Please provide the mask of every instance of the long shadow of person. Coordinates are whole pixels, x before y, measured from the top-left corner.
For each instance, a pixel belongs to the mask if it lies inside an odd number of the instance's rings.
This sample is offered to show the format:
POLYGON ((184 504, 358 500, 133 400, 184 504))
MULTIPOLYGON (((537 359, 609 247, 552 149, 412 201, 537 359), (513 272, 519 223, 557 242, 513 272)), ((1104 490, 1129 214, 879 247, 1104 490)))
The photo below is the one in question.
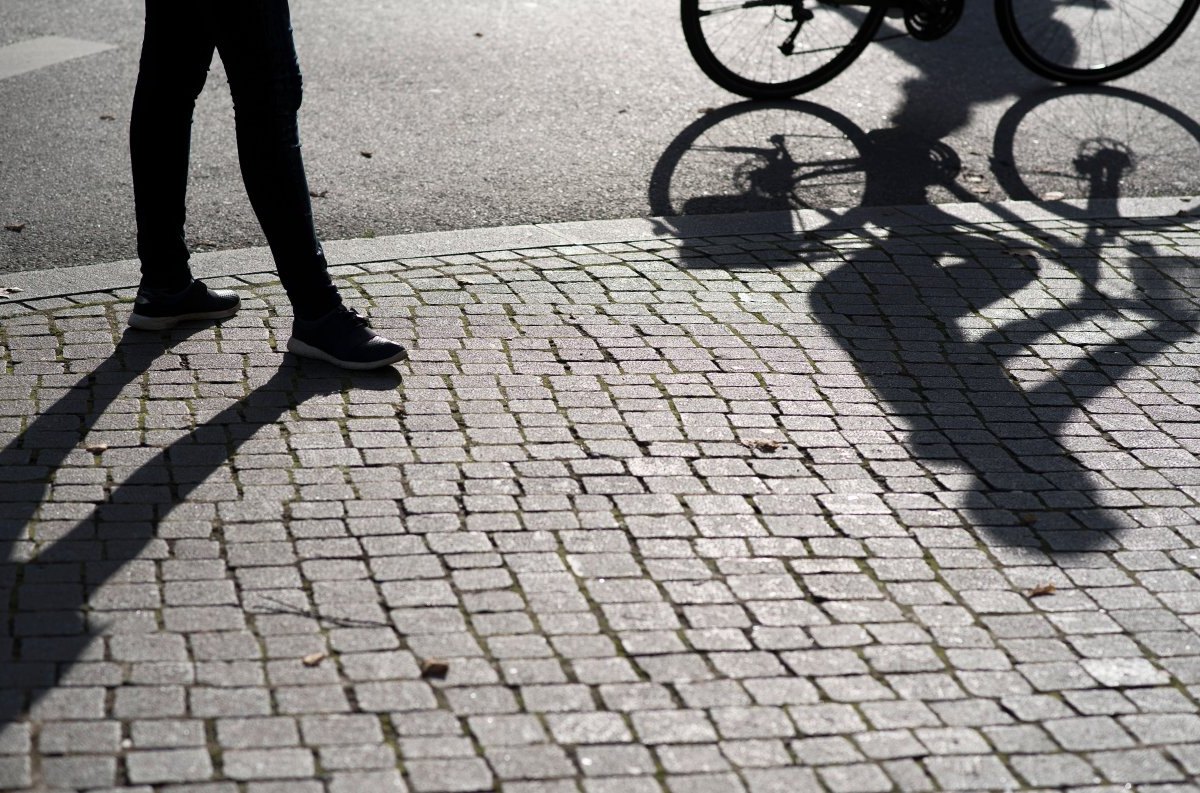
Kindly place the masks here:
MULTIPOLYGON (((118 467, 121 462, 107 463, 103 457, 123 450, 80 449, 87 435, 120 396, 130 396, 132 387, 170 347, 185 339, 189 332, 179 329, 164 336, 127 330, 110 357, 72 386, 0 452, 0 463, 6 466, 0 523, 0 592, 7 594, 5 628, 0 634, 0 729, 24 716, 48 692, 63 681, 97 637, 97 626, 87 623, 89 602, 99 589, 148 548, 163 522, 262 428, 274 424, 306 400, 355 389, 392 390, 400 383, 396 370, 357 374, 348 382, 345 373, 318 363, 301 371, 289 356, 271 376, 161 449, 148 449, 134 469, 106 489, 103 499, 64 519, 51 500, 57 472, 66 466, 94 464, 93 452, 100 454, 101 467, 118 467)), ((143 385, 139 397, 153 396, 154 384, 143 385)))

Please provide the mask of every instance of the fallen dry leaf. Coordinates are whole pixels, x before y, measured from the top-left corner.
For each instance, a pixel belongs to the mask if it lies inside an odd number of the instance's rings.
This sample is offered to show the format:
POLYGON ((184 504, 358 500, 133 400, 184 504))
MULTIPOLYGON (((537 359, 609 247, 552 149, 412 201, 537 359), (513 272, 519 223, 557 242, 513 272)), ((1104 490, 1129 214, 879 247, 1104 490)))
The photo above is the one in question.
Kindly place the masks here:
POLYGON ((17 294, 23 292, 23 289, 18 287, 0 287, 0 296, 4 296, 12 294, 17 294))
POLYGON ((85 447, 85 450, 93 454, 100 454, 108 450, 109 446, 106 444, 99 443, 101 444, 92 444, 85 447))
POLYGON ((1036 586, 1030 590, 1029 597, 1037 597, 1051 595, 1056 592, 1056 586, 1050 583, 1047 583, 1036 586))
POLYGON ((361 156, 368 159, 373 157, 373 152, 364 150, 360 151, 361 156))
POLYGON ((315 652, 302 657, 302 663, 308 667, 313 667, 317 666, 329 656, 324 652, 315 652))
POLYGON ((116 116, 109 114, 102 114, 98 117, 103 121, 111 121, 115 120, 116 116))
POLYGON ((1065 198, 1065 193, 1058 191, 1048 191, 1042 195, 1042 200, 1047 201, 1058 201, 1065 198))
POLYGON ((442 679, 446 677, 449 671, 449 664, 447 660, 436 658, 432 658, 423 660, 420 667, 422 677, 427 679, 431 678, 438 679, 442 679))
POLYGON ((752 449, 767 453, 772 453, 780 449, 782 445, 779 441, 764 439, 752 439, 743 442, 744 445, 752 449))
POLYGON ((5 224, 5 229, 12 232, 19 233, 23 231, 27 224, 24 221, 19 223, 5 224))
POLYGON ((314 198, 325 198, 328 193, 328 189, 319 191, 315 190, 310 190, 309 195, 314 198))

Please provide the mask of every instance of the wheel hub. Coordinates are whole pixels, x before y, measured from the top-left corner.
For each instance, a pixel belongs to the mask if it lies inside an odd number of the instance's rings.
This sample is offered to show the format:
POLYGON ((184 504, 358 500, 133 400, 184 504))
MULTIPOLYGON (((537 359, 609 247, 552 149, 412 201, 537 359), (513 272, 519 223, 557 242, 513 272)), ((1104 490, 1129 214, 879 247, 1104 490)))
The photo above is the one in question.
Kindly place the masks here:
POLYGON ((906 30, 917 40, 933 40, 943 37, 953 29, 961 17, 964 6, 964 0, 915 0, 906 10, 904 15, 906 30))

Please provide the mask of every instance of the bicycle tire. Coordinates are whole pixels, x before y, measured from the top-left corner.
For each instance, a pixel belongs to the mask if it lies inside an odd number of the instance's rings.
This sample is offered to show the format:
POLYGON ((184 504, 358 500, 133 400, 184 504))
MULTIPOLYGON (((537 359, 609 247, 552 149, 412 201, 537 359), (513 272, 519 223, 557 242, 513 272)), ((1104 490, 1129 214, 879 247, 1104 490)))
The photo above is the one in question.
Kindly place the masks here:
MULTIPOLYGON (((834 6, 816 2, 812 10, 816 15, 804 25, 800 52, 784 56, 779 47, 796 23, 779 16, 775 5, 763 5, 727 0, 714 7, 713 0, 681 0, 681 20, 686 43, 699 68, 716 84, 733 93, 753 99, 768 100, 786 99, 814 89, 832 79, 850 65, 872 40, 883 21, 885 9, 876 6, 865 11, 845 6, 834 6), (752 27, 743 31, 758 39, 738 48, 737 52, 749 56, 735 63, 710 38, 724 31, 724 40, 737 31, 725 30, 733 26, 743 27, 756 23, 762 27, 756 35, 752 27), (773 70, 798 57, 805 62, 796 61, 780 80, 761 73, 751 73, 751 66, 773 70), (822 26, 823 46, 806 49, 805 45, 810 41, 809 28, 822 26), (732 14, 722 27, 704 24, 711 17, 725 18, 725 14, 732 14), (766 32, 767 26, 773 26, 770 36, 766 32)), ((782 1, 778 7, 793 5, 782 1)))
POLYGON ((1143 9, 1149 4, 1171 4, 1173 0, 1107 0, 1103 7, 1093 0, 1058 6, 1062 16, 1054 20, 1046 13, 1047 4, 1030 0, 995 0, 996 19, 1003 41, 1019 62, 1038 75, 1064 84, 1096 84, 1120 78, 1142 68, 1163 54, 1186 29, 1200 6, 1200 0, 1178 0, 1176 9, 1157 19, 1143 9), (1115 38, 1138 39, 1131 51, 1112 56, 1107 45, 1115 38), (1119 35, 1106 38, 1105 33, 1118 26, 1127 26, 1138 30, 1127 31, 1123 29, 1119 35), (1060 52, 1053 52, 1055 45, 1061 48, 1060 52))

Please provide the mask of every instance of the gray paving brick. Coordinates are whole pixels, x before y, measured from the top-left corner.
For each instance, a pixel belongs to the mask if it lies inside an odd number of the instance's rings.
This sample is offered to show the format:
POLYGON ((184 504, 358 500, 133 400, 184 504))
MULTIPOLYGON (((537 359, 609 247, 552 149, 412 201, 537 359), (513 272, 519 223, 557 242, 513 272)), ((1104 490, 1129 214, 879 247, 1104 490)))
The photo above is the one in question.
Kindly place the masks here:
POLYGON ((154 784, 178 782, 188 782, 209 779, 213 773, 213 766, 206 749, 168 749, 130 752, 125 759, 129 780, 136 784, 154 784))
POLYGON ((382 771, 340 771, 333 774, 328 785, 329 793, 358 793, 363 790, 378 791, 382 793, 405 793, 408 789, 399 772, 392 770, 382 771))
POLYGON ((754 769, 743 772, 747 789, 753 793, 785 793, 785 791, 799 791, 803 793, 820 790, 821 786, 817 779, 814 771, 810 769, 796 768, 754 769))
POLYGON ((635 732, 641 742, 651 745, 659 743, 694 742, 716 741, 717 737, 715 729, 703 711, 673 710, 650 710, 634 712, 631 716, 635 732))
POLYGON ((0 755, 25 754, 29 752, 32 746, 30 725, 26 724, 11 723, 0 729, 0 755))
POLYGON ((1091 765, 1075 755, 1065 755, 1040 754, 1015 756, 1012 761, 1014 769, 1027 784, 1037 787, 1056 788, 1100 784, 1102 780, 1091 765))
POLYGON ((924 763, 929 772, 945 790, 1003 790, 1015 787, 1018 783, 998 759, 992 756, 965 755, 952 757, 937 757, 926 759, 924 763))
POLYGON ((482 759, 465 759, 460 761, 438 760, 415 760, 407 762, 406 766, 412 789, 421 793, 456 793, 460 791, 479 791, 491 789, 494 778, 492 772, 482 759))
POLYGON ((0 783, 6 788, 15 790, 28 788, 33 786, 32 762, 30 756, 6 756, 0 758, 0 783))
POLYGON ((272 748, 268 749, 235 749, 224 752, 222 758, 225 775, 235 780, 308 778, 314 774, 315 768, 313 757, 309 750, 297 748, 272 748))
POLYGON ((1137 749, 1128 751, 1099 752, 1091 755, 1090 759, 1106 779, 1119 783, 1148 783, 1181 781, 1185 778, 1180 771, 1167 761, 1159 751, 1151 749, 1137 749))
POLYGON ((330 715, 328 716, 311 716, 302 718, 300 724, 305 744, 316 745, 362 744, 383 742, 383 734, 379 719, 369 715, 330 715))
MULTIPOLYGON (((121 737, 121 723, 114 721, 104 722, 52 722, 45 725, 38 736, 38 748, 43 755, 75 754, 115 754, 120 751, 121 737)), ((23 752, 29 751, 27 739, 23 752)), ((14 749, 18 746, 14 740, 14 749)))
POLYGON ((648 749, 638 745, 596 745, 579 747, 576 754, 580 768, 586 777, 601 777, 635 775, 649 775, 655 772, 655 762, 648 749))
POLYGON ((116 780, 117 763, 115 757, 96 755, 72 755, 70 756, 52 756, 43 758, 41 765, 41 774, 45 784, 51 788, 96 788, 113 785, 116 780))
POLYGON ((284 746, 296 746, 299 742, 299 734, 295 721, 288 718, 266 717, 258 718, 218 719, 216 723, 216 738, 223 749, 239 749, 284 746))
POLYGON ((485 754, 497 777, 502 780, 546 779, 571 777, 576 774, 576 770, 563 748, 555 745, 531 745, 527 746, 500 747, 485 750, 485 754))
POLYGON ((130 734, 133 746, 140 749, 166 749, 204 746, 207 742, 204 722, 197 720, 152 720, 150 721, 134 721, 130 726, 130 734))

